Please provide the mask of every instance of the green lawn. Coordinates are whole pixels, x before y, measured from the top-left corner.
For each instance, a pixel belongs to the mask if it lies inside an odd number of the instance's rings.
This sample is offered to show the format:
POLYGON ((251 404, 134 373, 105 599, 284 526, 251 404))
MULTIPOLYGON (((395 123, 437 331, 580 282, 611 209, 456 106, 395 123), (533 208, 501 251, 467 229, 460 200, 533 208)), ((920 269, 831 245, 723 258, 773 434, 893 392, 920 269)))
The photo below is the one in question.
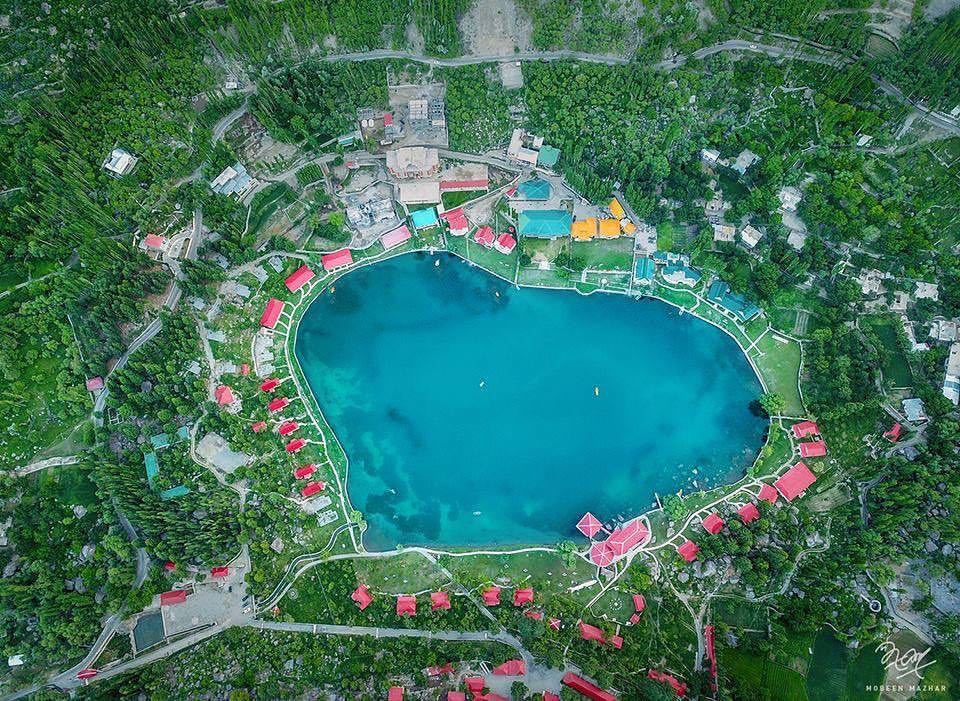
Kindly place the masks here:
POLYGON ((769 332, 757 344, 751 354, 765 379, 769 390, 780 394, 786 401, 785 414, 791 416, 805 416, 805 411, 798 387, 798 379, 801 363, 801 351, 798 343, 769 332))
POLYGON ((867 691, 868 687, 880 684, 884 677, 884 670, 879 657, 870 645, 858 651, 848 649, 829 632, 824 630, 819 633, 814 643, 814 649, 807 678, 807 690, 810 701, 871 701, 879 696, 878 692, 867 691))
POLYGON ((793 451, 786 429, 777 422, 773 422, 770 426, 766 443, 761 450, 760 455, 753 471, 754 476, 761 477, 772 473, 792 457, 793 451))
POLYGON ((721 645, 718 654, 718 668, 729 686, 736 690, 734 698, 756 701, 808 701, 804 676, 798 672, 770 661, 761 655, 735 649, 727 648, 721 645))
POLYGON ((604 270, 630 270, 633 262, 633 239, 628 237, 622 237, 615 239, 605 239, 583 242, 574 240, 570 245, 570 254, 575 257, 582 257, 586 260, 586 268, 604 270))
POLYGON ((913 378, 908 359, 903 351, 899 342, 897 330, 899 323, 892 317, 878 317, 869 317, 868 323, 882 344, 884 357, 882 367, 883 376, 885 380, 892 382, 895 387, 907 387, 912 385, 913 378))
POLYGON ((735 628, 766 631, 768 622, 768 612, 766 606, 758 602, 752 602, 737 598, 723 597, 717 597, 712 600, 712 611, 717 620, 735 628))
POLYGON ((487 191, 464 191, 460 192, 444 192, 441 196, 443 205, 445 210, 450 210, 485 194, 487 191))
POLYGON ((357 558, 354 563, 358 579, 375 590, 397 594, 408 594, 414 592, 437 589, 448 581, 437 568, 419 553, 407 553, 387 558, 357 558))

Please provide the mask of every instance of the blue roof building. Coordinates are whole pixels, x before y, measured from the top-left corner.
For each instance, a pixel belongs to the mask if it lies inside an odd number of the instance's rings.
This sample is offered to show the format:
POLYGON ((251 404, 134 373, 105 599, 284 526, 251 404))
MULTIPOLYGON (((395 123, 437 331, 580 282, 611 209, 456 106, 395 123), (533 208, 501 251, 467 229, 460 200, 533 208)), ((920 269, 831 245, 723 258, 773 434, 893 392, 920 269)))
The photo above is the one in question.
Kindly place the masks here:
POLYGON ((520 212, 518 219, 518 231, 521 236, 525 236, 541 238, 556 238, 570 235, 572 220, 571 214, 565 210, 525 210, 520 212))
POLYGON ((721 280, 717 279, 711 285, 708 291, 708 299, 720 305, 737 316, 742 321, 746 322, 759 315, 761 309, 741 295, 733 293, 729 285, 721 280))
POLYGON ((183 485, 178 485, 178 486, 163 490, 159 495, 161 499, 165 501, 183 496, 190 493, 191 490, 187 487, 183 485))
POLYGON ((150 441, 155 449, 159 449, 164 448, 169 446, 169 438, 168 434, 164 433, 160 433, 150 437, 150 441))
POLYGON ((560 155, 559 149, 549 145, 543 145, 538 153, 537 162, 538 165, 551 168, 558 162, 560 155))
POLYGON ((550 197, 551 191, 551 187, 549 182, 540 178, 534 178, 523 182, 517 186, 515 198, 520 199, 540 201, 546 200, 550 197))
POLYGON ((635 269, 635 278, 642 284, 647 285, 653 282, 655 274, 655 263, 651 258, 645 257, 637 258, 635 269))
POLYGON ((439 221, 437 215, 435 208, 431 207, 430 208, 417 210, 411 213, 411 221, 416 229, 423 229, 432 227, 437 225, 439 221))
POLYGON ((148 483, 152 488, 153 482, 159 473, 158 461, 156 453, 151 452, 144 455, 144 462, 146 475, 148 483))
POLYGON ((189 439, 190 435, 190 427, 186 425, 181 427, 177 431, 177 435, 180 439, 185 440, 189 439))

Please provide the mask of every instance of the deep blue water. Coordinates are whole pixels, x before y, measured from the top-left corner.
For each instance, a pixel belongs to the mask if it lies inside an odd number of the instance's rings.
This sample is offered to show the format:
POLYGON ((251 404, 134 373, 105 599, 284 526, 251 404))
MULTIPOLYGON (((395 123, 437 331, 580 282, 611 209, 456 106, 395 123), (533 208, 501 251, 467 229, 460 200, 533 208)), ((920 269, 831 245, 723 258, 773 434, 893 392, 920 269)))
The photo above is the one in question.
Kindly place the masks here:
POLYGON ((440 545, 550 543, 575 534, 574 523, 588 509, 605 521, 649 509, 656 495, 732 481, 740 477, 760 447, 767 422, 749 412, 749 403, 762 392, 759 382, 735 342, 715 327, 654 300, 635 300, 613 295, 515 288, 451 255, 410 254, 350 273, 315 301, 300 323, 296 352, 315 394, 350 459, 348 487, 353 506, 363 511, 369 526, 365 542, 369 548, 391 548, 398 544, 440 545))

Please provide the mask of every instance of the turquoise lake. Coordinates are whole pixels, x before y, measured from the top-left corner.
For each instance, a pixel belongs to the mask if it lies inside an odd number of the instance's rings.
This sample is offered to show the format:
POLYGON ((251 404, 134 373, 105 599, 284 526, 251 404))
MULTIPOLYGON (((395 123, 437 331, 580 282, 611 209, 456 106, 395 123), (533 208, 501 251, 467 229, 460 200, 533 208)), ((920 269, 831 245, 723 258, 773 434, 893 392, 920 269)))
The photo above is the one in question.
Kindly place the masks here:
POLYGON ((615 295, 516 288, 449 255, 408 254, 349 273, 316 299, 299 326, 296 353, 319 403, 350 459, 348 489, 352 503, 367 519, 366 546, 373 550, 405 545, 473 545, 549 543, 577 535, 573 525, 586 509, 605 522, 645 512, 659 495, 738 480, 758 452, 768 423, 748 408, 762 387, 736 343, 719 329, 656 300, 637 300, 615 295))

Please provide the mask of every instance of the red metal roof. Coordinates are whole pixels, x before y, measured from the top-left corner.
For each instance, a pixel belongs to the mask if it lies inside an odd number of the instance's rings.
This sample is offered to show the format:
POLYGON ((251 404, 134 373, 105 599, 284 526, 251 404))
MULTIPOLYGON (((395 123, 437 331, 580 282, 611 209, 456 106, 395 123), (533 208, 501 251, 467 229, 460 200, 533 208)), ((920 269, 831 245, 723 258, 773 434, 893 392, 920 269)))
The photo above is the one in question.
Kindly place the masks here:
POLYGON ((271 412, 275 412, 283 409, 290 403, 288 398, 284 397, 279 397, 270 401, 268 405, 268 410, 271 412))
POLYGON ((513 659, 505 662, 500 665, 493 668, 493 675, 510 676, 520 676, 524 675, 526 670, 524 661, 519 659, 513 659))
POLYGON ((253 432, 258 433, 262 431, 267 427, 267 423, 264 421, 259 421, 252 424, 252 428, 253 432))
POLYGON ((800 455, 805 458, 814 457, 821 457, 826 455, 827 449, 825 442, 821 440, 816 441, 800 443, 800 455))
POLYGON ((693 541, 687 540, 684 543, 677 547, 677 551, 686 562, 691 562, 696 559, 699 548, 693 541))
POLYGON ((445 220, 451 229, 456 230, 464 230, 468 228, 469 224, 465 214, 462 208, 457 208, 440 214, 440 218, 445 220))
POLYGON ((86 389, 89 391, 96 391, 104 387, 104 381, 102 376, 96 376, 86 380, 86 389))
POLYGON ((314 271, 304 264, 286 278, 285 285, 290 292, 294 292, 298 290, 315 277, 314 271))
POLYGON ((508 233, 502 233, 497 239, 495 245, 497 250, 505 254, 509 254, 516 247, 516 239, 508 233))
POLYGON ((372 603, 373 599, 366 585, 361 584, 352 592, 351 597, 358 605, 358 609, 363 610, 372 603))
POLYGON ((772 486, 770 484, 764 483, 759 491, 758 498, 771 504, 775 504, 779 496, 776 489, 772 486))
POLYGON ((606 546, 613 556, 622 556, 645 540, 648 536, 649 532, 646 526, 640 518, 636 518, 623 526, 614 530, 610 535, 605 542, 606 546))
POLYGON ((229 572, 229 568, 225 566, 218 567, 211 568, 210 576, 213 578, 222 578, 228 576, 229 572))
POLYGON ((217 402, 221 406, 225 406, 231 404, 235 401, 235 398, 230 387, 226 385, 222 385, 217 387, 214 393, 214 396, 217 402))
POLYGON ((276 298, 271 298, 268 302, 261 316, 260 323, 261 326, 272 329, 275 328, 278 319, 284 307, 284 303, 276 298))
POLYGON ((160 596, 160 605, 173 605, 185 602, 187 595, 187 590, 174 590, 161 593, 160 596))
POLYGON ((616 649, 621 649, 623 644, 623 638, 618 635, 613 635, 608 642, 616 649))
POLYGON ((798 462, 775 482, 775 486, 788 502, 791 501, 799 496, 816 481, 816 477, 803 462, 798 462))
POLYGON ((80 680, 84 680, 91 679, 97 676, 100 671, 94 668, 86 668, 81 670, 77 673, 76 678, 80 680))
POLYGON ((383 122, 385 126, 390 126, 393 122, 393 117, 392 113, 388 112, 383 115, 383 122))
POLYGON ((325 255, 321 257, 322 264, 325 270, 330 271, 352 264, 353 260, 351 251, 345 248, 325 255))
POLYGON ((305 464, 295 470, 293 474, 296 479, 305 479, 311 476, 315 472, 316 468, 314 464, 305 464))
POLYGON ((249 375, 250 371, 250 367, 248 363, 243 363, 244 364, 241 364, 240 372, 241 370, 241 375, 245 376, 249 375))
POLYGON ((286 436, 298 430, 300 426, 296 421, 287 421, 280 425, 278 429, 278 433, 282 436, 286 436))
POLYGON ((286 444, 285 448, 286 452, 290 453, 294 453, 300 450, 306 445, 306 440, 298 438, 293 440, 286 444))
POLYGON ((584 535, 589 538, 592 538, 595 534, 603 529, 601 522, 590 512, 586 512, 577 523, 577 529, 584 535))
POLYGON ((534 592, 533 588, 524 588, 520 589, 515 589, 513 602, 514 606, 522 606, 526 604, 532 604, 534 600, 534 592))
POLYGON ((144 241, 146 246, 152 248, 161 248, 165 241, 165 237, 155 234, 150 233, 145 236, 144 241))
POLYGON ((272 392, 280 384, 280 380, 276 378, 269 378, 263 382, 260 386, 260 390, 267 392, 272 392))
POLYGON ((490 606, 495 606, 500 604, 500 589, 494 586, 483 590, 482 597, 485 605, 490 606))
POLYGON ((723 519, 715 511, 706 517, 702 522, 702 526, 711 534, 716 534, 720 532, 724 525, 723 519))
POLYGON ((396 607, 396 612, 398 616, 412 616, 416 615, 416 611, 417 605, 415 596, 409 595, 402 595, 397 598, 396 607))
POLYGON ((446 591, 438 591, 436 592, 431 592, 431 610, 435 611, 439 609, 449 610, 451 607, 449 596, 446 591))
POLYGON ((548 691, 542 691, 542 701, 560 701, 560 696, 548 691))
POLYGON ((549 627, 553 630, 559 631, 561 628, 561 620, 557 618, 550 618, 548 622, 549 627))
POLYGON ((591 546, 590 553, 590 558, 593 563, 601 567, 604 567, 610 564, 614 560, 614 555, 606 542, 596 542, 591 546))
POLYGON ((585 640, 595 641, 602 644, 606 642, 605 636, 602 630, 595 626, 588 624, 581 620, 578 624, 580 632, 580 637, 585 640))
POLYGON ((743 523, 746 524, 758 519, 760 515, 759 511, 756 505, 752 503, 747 503, 738 510, 738 513, 743 523))
POLYGON ((887 439, 892 442, 897 442, 901 434, 902 430, 902 425, 898 422, 892 425, 892 427, 888 431, 884 432, 883 437, 887 439))
POLYGON ((167 560, 164 564, 164 569, 169 572, 174 570, 176 568, 176 564, 172 561, 167 560))
POLYGON ((447 691, 446 701, 466 701, 466 695, 464 692, 456 691, 447 691))
POLYGON ((645 609, 645 597, 641 594, 634 594, 632 597, 633 602, 637 613, 642 613, 645 609))
POLYGON ((686 694, 687 688, 686 684, 681 683, 673 676, 656 670, 650 669, 648 672, 648 678, 660 682, 667 683, 671 686, 678 697, 684 697, 686 694))
POLYGON ((582 695, 595 701, 617 701, 615 696, 581 677, 571 672, 567 672, 562 679, 562 683, 582 695))
POLYGON ((636 613, 632 614, 628 622, 631 625, 636 625, 640 620, 640 614, 636 613))
POLYGON ((388 701, 402 701, 404 694, 404 688, 397 686, 391 686, 388 691, 388 701))
POLYGON ((493 245, 495 238, 494 232, 490 226, 482 226, 475 232, 474 237, 476 242, 488 248, 493 245))
POLYGON ((485 686, 485 680, 481 677, 467 677, 463 680, 469 691, 474 694, 482 692, 482 691, 485 686))
POLYGON ((425 671, 427 676, 435 677, 447 674, 453 673, 454 669, 451 663, 448 662, 441 666, 434 666, 428 667, 425 671))
POLYGON ((441 191, 454 190, 484 190, 488 188, 489 184, 489 179, 474 179, 472 180, 441 180, 439 187, 441 191))
POLYGON ((543 619, 543 613, 534 609, 527 609, 524 614, 528 618, 539 621, 543 619))
POLYGON ((385 234, 381 238, 381 242, 385 250, 389 250, 403 243, 411 238, 411 233, 406 225, 402 225, 385 234))
POLYGON ((818 426, 815 422, 807 420, 807 421, 798 422, 791 427, 795 438, 799 439, 811 435, 819 435, 820 431, 818 426))
POLYGON ((324 489, 325 483, 321 481, 313 481, 307 483, 301 490, 301 496, 308 497, 315 495, 324 489))

